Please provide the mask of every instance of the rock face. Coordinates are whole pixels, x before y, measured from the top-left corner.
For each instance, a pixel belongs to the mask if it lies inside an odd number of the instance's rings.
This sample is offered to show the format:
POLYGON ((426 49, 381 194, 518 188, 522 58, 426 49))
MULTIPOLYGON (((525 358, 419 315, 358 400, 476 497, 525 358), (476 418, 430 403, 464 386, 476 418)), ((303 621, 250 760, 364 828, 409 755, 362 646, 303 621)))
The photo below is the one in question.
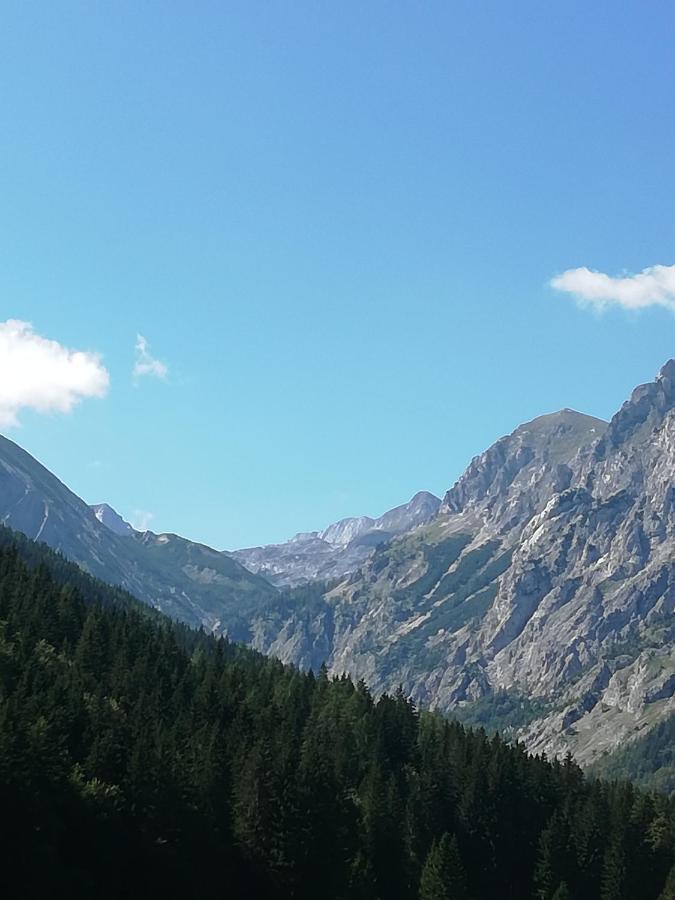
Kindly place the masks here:
POLYGON ((317 665, 318 636, 330 634, 328 661, 333 670, 364 678, 377 690, 401 684, 425 705, 467 713, 482 709, 484 722, 505 696, 513 700, 512 731, 533 750, 556 754, 571 750, 583 764, 591 762, 675 711, 675 364, 670 361, 653 383, 639 387, 608 424, 566 409, 521 426, 476 458, 445 497, 437 515, 428 524, 379 546, 364 566, 306 609, 298 606, 271 632, 261 619, 255 629, 257 647, 303 665, 317 665))
POLYGON ((249 572, 229 556, 174 535, 156 535, 151 532, 120 534, 119 522, 114 521, 111 531, 109 515, 101 517, 32 457, 11 441, 0 437, 0 522, 36 540, 45 542, 98 578, 123 587, 145 602, 189 624, 220 630, 223 619, 227 618, 231 635, 245 640, 250 638, 247 622, 252 607, 259 611, 265 603, 276 598, 278 591, 262 578, 249 572))
POLYGON ((418 493, 407 503, 388 511, 378 518, 363 517, 343 519, 318 532, 301 533, 285 543, 233 551, 232 556, 253 572, 260 574, 278 586, 296 586, 316 579, 329 580, 342 577, 356 570, 373 554, 375 547, 397 535, 411 530, 431 520, 438 511, 442 501, 431 493, 423 491, 418 493))

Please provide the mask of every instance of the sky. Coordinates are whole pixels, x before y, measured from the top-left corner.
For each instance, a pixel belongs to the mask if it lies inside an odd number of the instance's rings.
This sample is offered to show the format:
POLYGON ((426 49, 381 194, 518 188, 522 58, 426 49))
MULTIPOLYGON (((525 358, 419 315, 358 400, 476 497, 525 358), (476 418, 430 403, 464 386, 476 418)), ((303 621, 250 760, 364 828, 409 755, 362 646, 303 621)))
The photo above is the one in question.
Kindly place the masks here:
POLYGON ((523 421, 566 406, 606 419, 675 352, 675 55, 672 50, 675 9, 671 2, 382 2, 165 2, 128 0, 45 3, 6 0, 0 14, 0 431, 26 448, 89 503, 108 501, 135 524, 229 549, 278 541, 349 515, 377 515, 424 489, 443 495, 476 454, 523 421))

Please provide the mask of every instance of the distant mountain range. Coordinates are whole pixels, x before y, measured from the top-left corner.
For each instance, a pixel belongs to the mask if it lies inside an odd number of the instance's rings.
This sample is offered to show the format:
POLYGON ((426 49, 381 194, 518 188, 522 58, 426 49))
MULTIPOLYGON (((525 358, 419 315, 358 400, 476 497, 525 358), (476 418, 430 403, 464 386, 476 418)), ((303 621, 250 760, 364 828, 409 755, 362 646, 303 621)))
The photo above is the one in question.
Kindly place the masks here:
POLYGON ((330 580, 341 577, 355 570, 371 556, 376 546, 430 521, 438 511, 442 501, 431 493, 423 491, 418 493, 407 503, 392 509, 375 519, 366 516, 342 519, 321 531, 301 533, 285 543, 252 548, 235 551, 232 556, 252 571, 263 575, 275 585, 293 586, 317 579, 330 580))
POLYGON ((304 533, 283 544, 222 553, 173 535, 137 534, 106 505, 91 509, 11 441, 0 440, 0 520, 56 548, 97 576, 127 588, 139 598, 187 622, 221 632, 303 667, 317 667, 324 659, 335 672, 346 671, 379 690, 400 684, 426 705, 452 711, 469 720, 505 729, 535 750, 559 754, 571 749, 582 763, 594 762, 634 737, 641 737, 675 711, 675 361, 670 361, 652 383, 638 387, 609 423, 567 409, 526 422, 475 459, 441 501, 424 491, 378 519, 345 519, 320 532, 304 533))

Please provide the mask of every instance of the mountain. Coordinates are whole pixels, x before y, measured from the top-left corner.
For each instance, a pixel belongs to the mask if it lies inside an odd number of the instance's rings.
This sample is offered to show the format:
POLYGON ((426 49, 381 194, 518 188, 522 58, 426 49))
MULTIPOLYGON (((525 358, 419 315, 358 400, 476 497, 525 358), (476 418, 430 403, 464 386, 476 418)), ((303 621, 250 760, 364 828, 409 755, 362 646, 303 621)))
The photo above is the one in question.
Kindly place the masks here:
POLYGON ((595 762, 634 737, 641 736, 675 710, 675 566, 675 362, 670 361, 651 384, 638 387, 609 423, 566 409, 522 425, 474 459, 457 483, 448 491, 436 517, 422 527, 378 546, 360 570, 289 610, 285 619, 268 624, 262 617, 254 623, 255 647, 289 661, 316 666, 314 648, 328 646, 327 661, 332 670, 365 679, 377 690, 400 683, 422 703, 492 726, 495 722, 535 750, 563 756, 569 749, 584 764, 595 762))
POLYGON ((143 601, 188 624, 202 625, 209 630, 221 630, 226 619, 229 633, 243 640, 250 638, 248 623, 252 609, 259 611, 277 596, 277 590, 261 577, 251 573, 229 556, 172 534, 138 533, 132 530, 120 535, 119 517, 108 507, 109 512, 92 509, 32 457, 10 440, 0 436, 0 522, 55 549, 96 577, 124 588, 143 601))
POLYGON ((133 527, 120 516, 111 506, 105 503, 90 506, 98 521, 115 534, 123 536, 128 536, 134 533, 133 527))
POLYGON ((566 409, 524 423, 476 458, 441 501, 424 494, 378 519, 350 519, 278 546, 226 554, 172 535, 138 534, 118 535, 103 526, 92 511, 27 454, 8 441, 0 441, 0 517, 13 527, 50 544, 100 578, 123 586, 144 601, 184 621, 227 634, 285 662, 316 671, 325 660, 331 671, 365 679, 377 692, 400 685, 419 702, 490 728, 498 727, 536 751, 561 756, 570 750, 583 765, 598 765, 617 748, 646 734, 675 711, 675 361, 670 361, 652 383, 638 387, 609 423, 566 409), (279 588, 240 565, 241 561, 279 581, 279 588))
POLYGON ((245 549, 234 551, 231 555, 251 571, 262 575, 274 584, 281 586, 295 586, 314 580, 331 580, 342 577, 355 570, 371 556, 376 546, 389 540, 394 536, 411 530, 431 520, 438 511, 442 501, 431 493, 424 491, 418 493, 407 503, 390 510, 378 518, 363 517, 343 519, 320 531, 301 533, 285 543, 245 549))
POLYGON ((96 582, 49 550, 0 528, 0 887, 3 897, 119 900, 123 898, 266 900, 427 900, 463 898, 537 900, 620 898, 668 900, 675 882, 675 803, 628 785, 587 779, 572 760, 546 761, 500 739, 418 709, 399 691, 374 698, 364 684, 325 674, 305 674, 236 645, 172 623, 121 592, 96 582))

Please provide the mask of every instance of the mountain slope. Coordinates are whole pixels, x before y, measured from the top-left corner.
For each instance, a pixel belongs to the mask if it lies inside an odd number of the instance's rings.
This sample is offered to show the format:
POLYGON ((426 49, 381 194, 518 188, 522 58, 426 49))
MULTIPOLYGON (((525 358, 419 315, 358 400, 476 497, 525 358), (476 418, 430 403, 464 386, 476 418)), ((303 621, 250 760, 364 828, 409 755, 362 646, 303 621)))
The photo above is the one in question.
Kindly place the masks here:
POLYGON ((145 602, 187 623, 217 630, 228 620, 230 633, 243 640, 249 637, 247 624, 251 608, 258 608, 276 597, 277 591, 262 578, 249 572, 235 560, 226 555, 174 535, 156 535, 150 532, 119 535, 100 522, 95 512, 30 455, 6 438, 0 436, 0 522, 34 539, 44 542, 98 578, 123 587, 145 602))
POLYGON ((363 517, 343 519, 318 532, 301 533, 285 543, 245 549, 234 551, 231 555, 251 571, 262 574, 273 583, 282 586, 296 586, 315 579, 330 580, 341 577, 355 570, 371 556, 375 547, 397 535, 411 530, 431 520, 438 511, 441 501, 431 493, 423 491, 418 493, 407 503, 388 511, 378 518, 363 517))
POLYGON ((382 688, 400 683, 423 702, 444 710, 482 709, 485 717, 503 706, 502 696, 509 696, 509 728, 531 748, 561 755, 571 749, 583 763, 591 763, 666 717, 675 709, 674 609, 675 605, 675 362, 669 362, 652 384, 640 386, 608 424, 566 409, 527 423, 477 457, 445 497, 439 513, 430 523, 377 548, 362 569, 325 593, 321 604, 291 610, 281 627, 255 623, 256 647, 299 661, 324 632, 330 637, 329 665, 382 688), (311 636, 311 645, 298 637, 311 636))
MULTIPOLYGON (((311 632, 329 626, 332 633, 330 663, 336 671, 349 671, 380 688, 399 681, 425 702, 446 706, 466 697, 460 684, 450 691, 447 658, 455 634, 482 617, 494 601, 500 576, 508 569, 519 532, 518 523, 524 523, 547 502, 552 490, 566 488, 571 478, 569 465, 580 446, 596 438, 607 425, 601 421, 566 410, 521 426, 474 460, 445 499, 438 515, 425 525, 378 547, 362 569, 326 594, 314 625, 305 621, 303 608, 295 609, 283 628, 266 631, 263 622, 256 622, 257 647, 291 661, 307 662, 296 636, 300 629, 311 632)), ((470 678, 459 662, 463 651, 458 651, 458 678, 470 678)), ((475 686, 470 693, 480 695, 481 689, 475 686)))
POLYGON ((630 780, 649 789, 671 795, 675 794, 675 713, 671 713, 647 733, 599 760, 592 769, 592 775, 617 780, 630 780))

